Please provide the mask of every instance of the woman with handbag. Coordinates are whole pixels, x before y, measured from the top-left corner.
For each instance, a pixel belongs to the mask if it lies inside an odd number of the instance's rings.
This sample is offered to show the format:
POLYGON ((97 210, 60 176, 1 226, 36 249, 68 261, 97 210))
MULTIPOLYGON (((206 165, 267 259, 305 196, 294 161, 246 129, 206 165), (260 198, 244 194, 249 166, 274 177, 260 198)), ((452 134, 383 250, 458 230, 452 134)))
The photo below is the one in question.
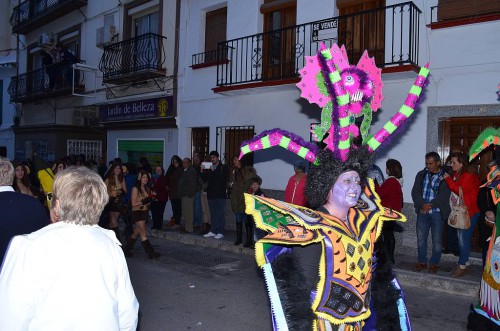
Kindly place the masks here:
MULTIPOLYGON (((452 272, 452 277, 462 277, 468 270, 470 250, 470 238, 479 219, 480 211, 477 205, 477 198, 479 190, 480 182, 478 175, 468 171, 469 164, 467 156, 460 152, 455 152, 450 155, 451 159, 451 167, 453 172, 451 176, 446 173, 444 177, 447 185, 450 189, 452 193, 450 200, 453 209, 453 205, 458 205, 463 204, 467 209, 470 220, 470 225, 468 228, 465 224, 464 228, 457 228, 457 232, 459 245, 459 259, 457 268, 452 272)), ((452 226, 454 225, 450 220, 449 224, 452 226)), ((453 217, 453 210, 450 218, 453 217)))

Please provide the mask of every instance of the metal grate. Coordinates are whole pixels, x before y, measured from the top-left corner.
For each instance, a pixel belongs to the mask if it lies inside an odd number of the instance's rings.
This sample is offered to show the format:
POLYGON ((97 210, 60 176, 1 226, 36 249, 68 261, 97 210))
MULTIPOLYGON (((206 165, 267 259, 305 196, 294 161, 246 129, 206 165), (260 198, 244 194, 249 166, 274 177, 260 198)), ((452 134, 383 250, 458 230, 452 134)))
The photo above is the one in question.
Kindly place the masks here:
POLYGON ((209 154, 209 127, 201 127, 199 128, 192 128, 191 135, 191 151, 192 157, 195 153, 199 153, 201 156, 203 158, 209 154))
MULTIPOLYGON (((255 133, 254 126, 225 126, 223 127, 217 127, 217 131, 216 148, 220 155, 220 161, 226 164, 231 164, 233 158, 239 156, 241 143, 254 137, 255 133)), ((253 153, 251 153, 246 155, 242 160, 243 165, 253 165, 253 153)))
POLYGON ((67 155, 79 155, 84 154, 86 160, 97 160, 102 157, 102 141, 88 140, 67 140, 67 155))

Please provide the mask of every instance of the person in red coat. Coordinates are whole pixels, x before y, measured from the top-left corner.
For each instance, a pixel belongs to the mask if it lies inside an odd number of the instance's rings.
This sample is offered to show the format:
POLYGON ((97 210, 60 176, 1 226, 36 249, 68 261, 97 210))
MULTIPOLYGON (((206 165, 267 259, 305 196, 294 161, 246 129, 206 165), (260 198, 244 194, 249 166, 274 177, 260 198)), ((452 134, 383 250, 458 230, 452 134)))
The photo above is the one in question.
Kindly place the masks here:
MULTIPOLYGON (((399 161, 392 159, 388 159, 386 162, 386 173, 388 177, 382 184, 381 186, 376 185, 376 192, 379 196, 381 200, 381 204, 385 207, 396 211, 401 212, 403 204, 402 180, 402 167, 399 161)), ((393 221, 384 222, 382 233, 382 244, 387 253, 388 257, 393 264, 395 263, 394 257, 395 245, 394 228, 395 226, 393 221)))
POLYGON ((294 169, 295 175, 291 176, 286 187, 284 201, 296 205, 303 206, 307 205, 306 199, 304 193, 306 183, 305 162, 299 161, 294 164, 294 169))
POLYGON ((462 277, 468 270, 470 251, 470 240, 479 218, 480 212, 477 203, 477 198, 480 184, 480 180, 477 174, 468 171, 469 165, 467 156, 463 153, 459 152, 455 152, 450 155, 451 159, 451 166, 453 173, 451 176, 446 173, 444 177, 447 185, 453 194, 450 198, 451 203, 459 198, 459 188, 462 188, 464 203, 467 206, 471 224, 468 229, 457 229, 458 240, 459 244, 459 259, 457 268, 452 272, 452 277, 462 277))
POLYGON ((163 166, 159 165, 155 167, 155 172, 152 176, 152 194, 155 199, 151 204, 151 211, 153 223, 151 229, 161 230, 163 225, 163 218, 164 212, 168 199, 168 182, 167 178, 164 174, 164 170, 163 166))

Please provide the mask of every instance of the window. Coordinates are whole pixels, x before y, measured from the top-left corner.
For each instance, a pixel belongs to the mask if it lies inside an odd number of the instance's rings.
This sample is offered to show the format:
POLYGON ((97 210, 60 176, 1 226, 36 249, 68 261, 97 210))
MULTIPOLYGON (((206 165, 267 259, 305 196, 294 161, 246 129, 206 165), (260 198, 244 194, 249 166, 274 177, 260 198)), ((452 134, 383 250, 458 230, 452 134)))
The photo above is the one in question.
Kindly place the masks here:
POLYGON ((385 58, 385 41, 384 37, 385 31, 385 9, 377 10, 374 9, 385 7, 385 0, 371 0, 353 1, 344 0, 336 2, 339 10, 339 45, 345 45, 350 61, 357 62, 361 57, 364 50, 368 50, 369 56, 373 56, 378 66, 383 66, 385 58))
POLYGON ((206 15, 205 38, 205 57, 204 62, 208 63, 227 59, 227 53, 222 49, 218 49, 220 42, 226 41, 227 19, 227 7, 207 12, 206 15), (220 52, 220 54, 216 53, 220 52))
POLYGON ((67 142, 67 155, 85 155, 85 160, 92 160, 96 161, 102 157, 102 142, 94 140, 78 140, 69 139, 67 142))
MULTIPOLYGON (((216 148, 220 155, 220 161, 228 165, 232 163, 232 159, 239 156, 240 152, 240 146, 244 141, 249 140, 255 136, 254 126, 228 126, 224 127, 217 127, 217 133, 216 148)), ((253 165, 253 153, 248 153, 242 160, 242 165, 253 165)))
POLYGON ((150 163, 153 168, 156 166, 163 164, 164 150, 165 140, 118 140, 118 157, 121 158, 124 163, 126 162, 138 164, 141 157, 146 157, 150 163))
POLYGON ((202 127, 200 128, 192 128, 191 133, 191 154, 194 155, 194 153, 199 153, 202 157, 206 157, 209 153, 209 127, 202 127))
POLYGON ((261 12, 264 16, 264 30, 263 61, 263 79, 280 79, 294 77, 296 73, 295 63, 296 51, 296 1, 267 1, 260 8, 261 12))
POLYGON ((141 16, 134 19, 134 35, 138 36, 149 33, 159 34, 159 15, 158 11, 152 13, 141 16))

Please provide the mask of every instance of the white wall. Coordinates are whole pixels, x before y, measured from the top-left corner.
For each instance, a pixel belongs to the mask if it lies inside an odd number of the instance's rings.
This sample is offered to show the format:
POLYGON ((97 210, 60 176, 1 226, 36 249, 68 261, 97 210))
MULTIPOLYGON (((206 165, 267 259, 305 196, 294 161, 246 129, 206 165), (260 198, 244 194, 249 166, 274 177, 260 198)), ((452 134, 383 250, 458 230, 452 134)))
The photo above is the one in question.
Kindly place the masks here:
MULTIPOLYGON (((382 147, 376 152, 376 162, 384 171, 387 158, 395 158, 402 163, 405 182, 403 190, 405 202, 411 202, 411 190, 415 174, 424 167, 424 156, 426 151, 427 107, 439 105, 486 104, 497 103, 495 91, 500 77, 500 45, 497 41, 500 21, 482 23, 436 30, 432 30, 426 26, 430 21, 430 7, 436 5, 437 1, 418 0, 414 2, 422 11, 419 34, 419 66, 430 62, 430 84, 425 88, 424 98, 403 131, 393 139, 388 146, 382 147)), ((204 6, 216 5, 222 3, 217 1, 186 1, 190 5, 183 9, 181 29, 181 68, 179 98, 179 136, 184 138, 179 141, 179 153, 187 153, 190 148, 189 135, 191 127, 210 126, 210 149, 215 148, 215 127, 230 125, 255 125, 256 133, 276 127, 292 131, 309 140, 308 124, 319 121, 320 110, 299 98, 300 92, 293 84, 270 88, 246 89, 216 94, 211 90, 216 84, 216 67, 194 70, 190 68, 192 54, 203 52, 203 31, 204 20, 199 19, 204 6)), ((383 75, 385 97, 380 110, 375 114, 370 132, 375 133, 396 113, 403 104, 409 90, 417 75, 415 71, 383 75)), ((292 171, 293 156, 282 150, 273 149, 255 153, 256 168, 263 179, 263 187, 270 189, 283 189, 292 171)), ((236 1, 227 1, 228 14, 245 13, 228 20, 229 38, 248 36, 262 31, 261 15, 257 8, 261 1, 238 1, 236 6, 236 1), (234 24, 234 22, 250 22, 247 24, 234 24)), ((336 16, 334 1, 317 1, 297 0, 297 24, 336 16)), ((396 4, 401 1, 387 1, 387 5, 396 4)), ((351 63, 356 63, 359 59, 350 59, 351 63)), ((437 150, 438 145, 430 149, 437 150)))

